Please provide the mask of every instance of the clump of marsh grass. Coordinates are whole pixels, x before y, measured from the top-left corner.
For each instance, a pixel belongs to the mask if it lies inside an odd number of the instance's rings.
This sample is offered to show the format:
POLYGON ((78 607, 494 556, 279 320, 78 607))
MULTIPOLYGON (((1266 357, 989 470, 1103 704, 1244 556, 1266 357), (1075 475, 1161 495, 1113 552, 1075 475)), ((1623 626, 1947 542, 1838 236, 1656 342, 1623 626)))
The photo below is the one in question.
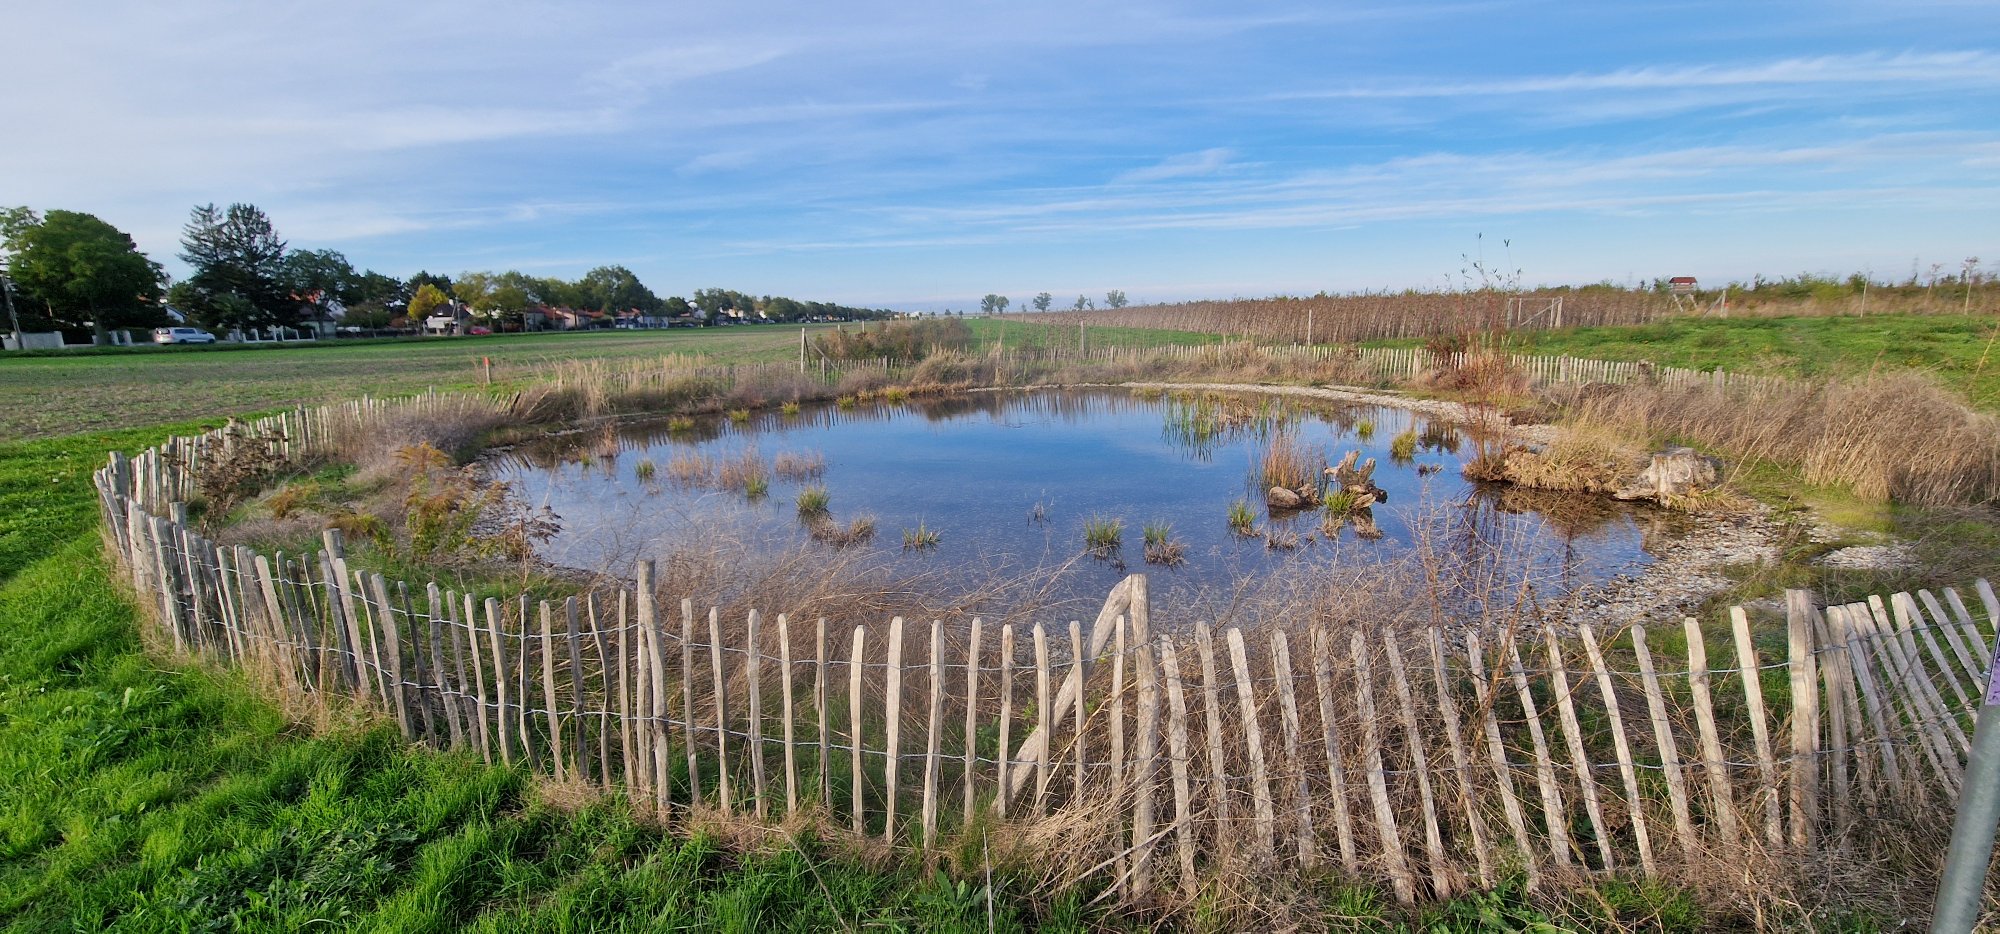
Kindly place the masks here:
POLYGON ((657 464, 649 458, 644 458, 634 464, 634 474, 637 479, 643 482, 650 483, 656 478, 657 464))
POLYGON ((783 415, 789 417, 798 415, 801 411, 801 404, 797 401, 787 401, 782 404, 780 410, 783 415))
POLYGON ((1272 433, 1257 462, 1257 475, 1265 488, 1290 490, 1295 493, 1306 503, 1318 502, 1321 476, 1327 465, 1323 453, 1307 450, 1290 431, 1279 430, 1272 433))
POLYGON ((853 518, 847 526, 841 526, 829 517, 825 517, 809 526, 809 534, 814 540, 840 548, 864 543, 873 539, 876 531, 876 523, 872 515, 853 518))
POLYGON ((825 459, 822 453, 817 451, 793 452, 779 452, 773 461, 773 469, 779 478, 795 482, 817 478, 824 474, 826 468, 825 459))
POLYGON ((1086 550, 1094 556, 1106 557, 1117 551, 1121 547, 1124 524, 1122 519, 1094 515, 1085 520, 1083 534, 1086 550))
POLYGON ((1247 500, 1239 499, 1230 504, 1228 515, 1228 523, 1232 531, 1241 536, 1248 537, 1257 535, 1255 513, 1247 500))
POLYGON ((723 489, 740 491, 750 498, 757 498, 768 492, 770 478, 765 465, 754 447, 743 449, 735 458, 723 461, 716 473, 716 484, 723 489))
POLYGON ((919 524, 916 528, 903 530, 903 549, 908 550, 925 550, 937 546, 941 540, 941 536, 937 531, 929 529, 921 519, 919 524))
POLYGON ((705 455, 695 452, 687 452, 674 454, 668 461, 666 469, 669 477, 676 483, 690 487, 705 486, 711 483, 716 471, 716 464, 705 455))
POLYGON ((743 408, 738 408, 727 411, 727 417, 733 422, 739 424, 747 423, 750 418, 750 410, 743 408))
POLYGON ((1391 440, 1390 453, 1392 459, 1399 463, 1405 463, 1412 459, 1416 452, 1418 440, 1418 432, 1414 427, 1394 436, 1391 440))
POLYGON ((1355 427, 1356 435, 1358 439, 1364 442, 1371 440, 1375 432, 1375 423, 1370 419, 1363 419, 1358 421, 1355 427))
POLYGON ((803 518, 825 517, 829 510, 830 495, 824 486, 815 485, 800 490, 796 498, 796 504, 799 515, 803 518))
POLYGON ((1171 524, 1165 521, 1146 523, 1142 530, 1144 542, 1144 558, 1147 563, 1169 566, 1184 563, 1185 545, 1173 536, 1173 530, 1171 524))

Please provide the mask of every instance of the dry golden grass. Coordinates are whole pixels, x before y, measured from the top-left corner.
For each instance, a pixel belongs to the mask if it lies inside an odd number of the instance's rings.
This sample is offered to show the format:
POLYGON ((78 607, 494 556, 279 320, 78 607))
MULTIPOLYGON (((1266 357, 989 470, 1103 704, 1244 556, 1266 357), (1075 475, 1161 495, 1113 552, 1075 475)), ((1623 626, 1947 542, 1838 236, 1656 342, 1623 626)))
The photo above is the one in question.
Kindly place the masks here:
POLYGON ((1853 382, 1811 383, 1744 399, 1708 388, 1676 390, 1639 386, 1596 386, 1564 393, 1568 424, 1594 430, 1686 441, 1719 451, 1740 462, 1767 461, 1797 468, 1808 483, 1849 489, 1863 499, 1931 506, 1989 503, 2000 497, 2000 418, 1973 412, 1923 375, 1897 372, 1853 382))

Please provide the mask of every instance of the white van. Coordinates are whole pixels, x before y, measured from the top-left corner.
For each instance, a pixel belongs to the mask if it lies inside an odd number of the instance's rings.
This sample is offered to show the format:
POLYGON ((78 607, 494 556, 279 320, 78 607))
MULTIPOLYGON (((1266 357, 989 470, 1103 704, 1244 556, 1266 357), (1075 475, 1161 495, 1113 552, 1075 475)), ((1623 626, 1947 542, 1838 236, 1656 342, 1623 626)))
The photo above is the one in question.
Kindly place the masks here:
POLYGON ((189 327, 167 327, 156 329, 153 333, 153 339, 156 344, 207 344, 216 342, 214 336, 200 329, 189 327))

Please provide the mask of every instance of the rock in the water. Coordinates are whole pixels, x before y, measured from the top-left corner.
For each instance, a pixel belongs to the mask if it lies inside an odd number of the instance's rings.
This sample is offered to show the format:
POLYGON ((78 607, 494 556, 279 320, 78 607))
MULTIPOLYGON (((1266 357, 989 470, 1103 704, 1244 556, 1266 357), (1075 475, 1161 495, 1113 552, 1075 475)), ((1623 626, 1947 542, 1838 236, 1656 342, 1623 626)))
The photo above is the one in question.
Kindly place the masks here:
POLYGON ((1267 492, 1267 504, 1273 508, 1292 509, 1300 508, 1304 503, 1303 498, 1296 492, 1287 488, 1274 486, 1267 492))
POLYGON ((1614 494, 1619 500, 1653 499, 1657 500, 1686 495, 1715 487, 1719 480, 1719 462, 1688 447, 1674 447, 1652 455, 1649 465, 1614 494))

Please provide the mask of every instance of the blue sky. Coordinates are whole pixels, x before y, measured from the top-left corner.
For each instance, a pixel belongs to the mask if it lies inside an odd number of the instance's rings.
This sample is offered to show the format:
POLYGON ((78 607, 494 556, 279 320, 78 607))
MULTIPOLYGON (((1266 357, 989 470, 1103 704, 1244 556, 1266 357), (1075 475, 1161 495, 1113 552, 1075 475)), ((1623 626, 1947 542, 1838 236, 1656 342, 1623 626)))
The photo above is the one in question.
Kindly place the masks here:
POLYGON ((245 201, 264 207, 295 246, 334 248, 385 273, 507 268, 570 277, 600 263, 626 264, 664 295, 706 286, 911 309, 976 306, 979 295, 1126 291, 1134 301, 1444 286, 1459 281, 1468 254, 1532 283, 1868 270, 1886 279, 2000 249, 2000 3, 1375 4, 977 3, 950 4, 77 2, 12 0, 0 8, 10 86, 0 97, 0 203, 90 211, 125 229, 173 272, 180 224, 194 203, 245 201))

